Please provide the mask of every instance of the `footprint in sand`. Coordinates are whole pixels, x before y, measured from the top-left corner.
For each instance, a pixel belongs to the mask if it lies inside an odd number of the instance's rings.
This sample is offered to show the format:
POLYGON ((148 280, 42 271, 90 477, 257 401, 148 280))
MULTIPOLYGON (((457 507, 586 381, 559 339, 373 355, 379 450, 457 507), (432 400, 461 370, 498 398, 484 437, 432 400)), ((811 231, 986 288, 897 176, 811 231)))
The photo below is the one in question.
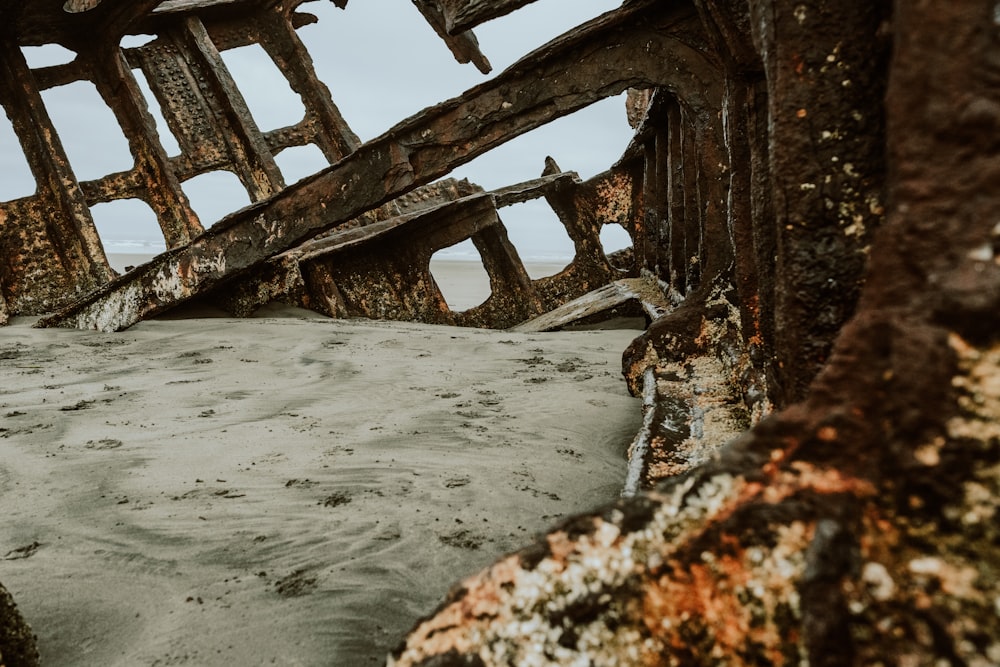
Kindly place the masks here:
POLYGON ((333 508, 350 503, 352 499, 350 495, 344 492, 335 492, 318 502, 317 505, 321 505, 325 507, 333 508))
POLYGON ((455 477, 447 479, 445 483, 445 488, 459 488, 467 485, 471 482, 471 478, 463 476, 464 477, 455 477))
POLYGON ((468 550, 478 550, 486 540, 484 537, 466 529, 460 529, 450 533, 438 536, 439 541, 447 545, 468 550))
POLYGON ((124 444, 121 440, 113 439, 107 438, 109 439, 94 440, 90 440, 83 446, 87 449, 96 450, 111 450, 119 448, 124 444))
POLYGON ((275 582, 275 592, 280 596, 285 598, 298 597, 310 594, 317 588, 317 577, 313 577, 307 576, 307 570, 303 569, 298 569, 275 582))

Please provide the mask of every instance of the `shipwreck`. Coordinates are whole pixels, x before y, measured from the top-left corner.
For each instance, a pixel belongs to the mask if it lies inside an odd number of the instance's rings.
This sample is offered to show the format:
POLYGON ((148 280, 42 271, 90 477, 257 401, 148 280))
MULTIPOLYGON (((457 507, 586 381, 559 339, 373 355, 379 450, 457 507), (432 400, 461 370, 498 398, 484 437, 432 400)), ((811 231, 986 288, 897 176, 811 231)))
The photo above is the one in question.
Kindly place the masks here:
MULTIPOLYGON (((304 0, 40 0, 0 3, 0 98, 38 187, 32 195, 0 203, 0 324, 15 316, 39 316, 37 325, 118 331, 196 298, 242 316, 275 299, 337 317, 390 318, 469 326, 542 330, 622 311, 646 317, 649 326, 624 353, 623 370, 632 392, 642 396, 646 420, 632 447, 633 467, 619 504, 557 525, 547 536, 463 583, 404 639, 390 660, 398 665, 586 664, 1000 664, 1000 429, 1000 310, 1000 19, 994 2, 959 0, 944 5, 906 0, 632 0, 552 41, 467 92, 407 118, 373 141, 358 141, 295 31, 314 20, 304 0), (550 160, 526 180, 492 191, 447 177, 454 168, 534 128, 626 90, 635 134, 616 162, 588 181, 550 160), (135 157, 131 170, 79 180, 44 105, 40 91, 75 81, 90 81, 113 112, 135 157), (257 127, 219 53, 251 42, 262 46, 302 100, 306 115, 294 125, 266 132, 257 127), (537 197, 548 202, 574 243, 575 258, 561 273, 531 280, 502 223, 503 207, 537 197), (110 267, 90 210, 97 203, 140 198, 154 211, 168 251, 121 276, 110 267), (490 279, 491 297, 464 313, 450 310, 427 267, 434 252, 466 240, 474 242, 490 279), (180 185, 217 169, 235 173, 253 203, 217 221, 199 220, 180 185), (273 157, 288 147, 317 145, 330 166, 288 185, 273 157), (141 70, 181 151, 167 154, 133 71, 141 70), (56 43, 77 54, 68 64, 31 69, 21 48, 56 43), (621 225, 632 248, 605 254, 599 239, 605 225, 621 225), (122 48, 124 36, 153 35, 143 46, 122 48)), ((458 60, 490 72, 472 30, 532 0, 412 0, 458 60)), ((7 665, 33 664, 33 641, 5 597, 0 608, 0 654, 7 665)))

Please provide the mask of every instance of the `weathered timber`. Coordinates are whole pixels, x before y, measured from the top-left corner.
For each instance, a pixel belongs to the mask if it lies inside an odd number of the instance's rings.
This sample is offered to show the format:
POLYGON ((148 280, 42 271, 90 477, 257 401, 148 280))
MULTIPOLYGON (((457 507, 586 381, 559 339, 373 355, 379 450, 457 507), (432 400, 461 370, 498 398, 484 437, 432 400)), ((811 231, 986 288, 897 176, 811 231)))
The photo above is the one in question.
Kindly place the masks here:
MULTIPOLYGON (((699 135, 711 145, 717 138, 708 119, 718 112, 721 94, 714 64, 682 38, 698 31, 697 15, 690 10, 646 2, 634 4, 594 21, 540 49, 530 61, 518 63, 493 80, 407 120, 324 171, 283 190, 261 204, 236 212, 184 247, 175 250, 39 323, 43 326, 63 325, 83 328, 118 329, 173 306, 247 270, 313 235, 342 223, 409 190, 437 178, 453 168, 522 133, 627 88, 662 83, 676 89, 691 113, 701 118, 699 135)), ((712 266, 725 264, 724 257, 709 259, 712 266)))

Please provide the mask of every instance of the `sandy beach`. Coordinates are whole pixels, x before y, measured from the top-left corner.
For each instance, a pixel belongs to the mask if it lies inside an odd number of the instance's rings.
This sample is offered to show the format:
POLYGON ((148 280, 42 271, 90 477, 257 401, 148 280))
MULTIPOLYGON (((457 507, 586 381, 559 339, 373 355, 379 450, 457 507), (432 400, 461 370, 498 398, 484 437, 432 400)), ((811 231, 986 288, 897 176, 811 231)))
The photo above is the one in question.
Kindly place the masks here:
POLYGON ((620 372, 620 354, 637 331, 618 330, 523 334, 400 323, 329 319, 288 307, 268 307, 255 318, 239 320, 208 313, 178 312, 116 334, 30 328, 33 318, 19 318, 0 330, 0 443, 0 488, 6 515, 0 527, 0 577, 36 631, 44 665, 378 665, 418 618, 432 611, 452 584, 544 531, 561 517, 617 498, 624 478, 624 451, 641 424, 640 402, 628 396, 620 372))

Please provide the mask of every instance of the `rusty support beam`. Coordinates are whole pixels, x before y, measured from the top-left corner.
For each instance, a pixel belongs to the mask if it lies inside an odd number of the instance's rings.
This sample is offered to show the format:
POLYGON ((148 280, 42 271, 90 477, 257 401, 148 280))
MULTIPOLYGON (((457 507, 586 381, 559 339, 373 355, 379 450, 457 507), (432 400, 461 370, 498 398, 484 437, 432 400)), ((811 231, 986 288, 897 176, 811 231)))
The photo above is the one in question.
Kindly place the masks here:
POLYGON ((95 28, 89 31, 84 30, 79 33, 87 38, 87 43, 118 44, 123 36, 129 33, 130 26, 144 18, 163 2, 163 0, 141 0, 113 1, 107 0, 93 9, 95 28))
MULTIPOLYGON (((755 230, 754 208, 755 166, 753 158, 753 144, 759 145, 765 137, 755 136, 750 110, 760 101, 755 94, 755 82, 727 77, 726 106, 729 110, 726 126, 726 145, 730 164, 746 166, 742 169, 733 170, 730 176, 730 191, 726 207, 733 236, 733 246, 740 250, 734 254, 734 269, 733 282, 738 294, 743 342, 749 347, 759 348, 772 340, 763 337, 772 330, 761 322, 761 293, 768 291, 774 283, 761 278, 772 275, 770 267, 761 267, 758 263, 765 262, 772 265, 763 254, 758 254, 755 230)), ((762 349, 753 349, 754 354, 761 355, 762 349)), ((763 381, 757 381, 757 386, 763 386, 763 381)), ((771 302, 766 295, 764 301, 771 302)))
MULTIPOLYGON (((351 222, 348 229, 308 241, 267 261, 263 267, 219 289, 213 294, 225 309, 237 316, 248 316, 271 300, 316 310, 332 317, 347 317, 349 313, 333 276, 342 274, 340 254, 347 239, 352 239, 369 260, 358 264, 357 284, 364 285, 368 273, 382 271, 376 262, 384 236, 399 225, 405 225, 408 240, 404 247, 412 271, 401 276, 401 285, 420 283, 434 253, 448 246, 433 241, 424 230, 448 224, 450 243, 471 239, 479 252, 491 284, 491 297, 479 307, 453 313, 454 325, 505 328, 556 305, 550 301, 543 305, 502 223, 481 228, 478 217, 472 215, 469 227, 464 229, 457 213, 467 217, 459 204, 445 209, 454 219, 443 222, 439 209, 462 197, 471 207, 479 206, 478 198, 469 196, 482 193, 482 189, 465 181, 446 179, 417 189, 351 222)), ((488 192, 496 209, 542 197, 546 191, 579 181, 574 172, 564 172, 488 192)), ((407 310, 394 292, 372 292, 367 299, 370 308, 408 320, 424 320, 427 312, 407 310), (394 306, 373 306, 372 302, 387 298, 396 302, 394 306)), ((431 321, 440 321, 440 312, 435 308, 430 311, 431 321)), ((583 292, 580 288, 564 287, 563 293, 583 292)), ((391 263, 396 263, 395 253, 390 253, 391 263)))
POLYGON ((437 249, 448 247, 499 223, 492 199, 488 194, 480 193, 434 207, 345 232, 336 246, 327 251, 324 264, 308 264, 303 272, 311 281, 322 280, 324 284, 335 285, 347 316, 399 320, 414 320, 442 324, 456 324, 456 317, 449 309, 429 270, 430 255, 437 249), (377 242, 371 242, 377 234, 377 242))
POLYGON ((659 198, 662 174, 658 173, 657 149, 658 137, 661 131, 657 130, 654 134, 645 144, 643 148, 643 186, 643 221, 640 227, 640 233, 633 246, 637 262, 642 266, 650 268, 657 266, 659 220, 661 213, 659 198))
POLYGON ((449 34, 458 34, 485 22, 508 14, 535 1, 536 0, 435 0, 439 5, 444 16, 446 29, 449 34))
POLYGON ((90 59, 93 80, 105 101, 114 113, 127 139, 136 162, 136 170, 140 176, 144 199, 155 213, 168 248, 184 245, 204 230, 200 222, 169 163, 169 159, 159 139, 154 120, 150 113, 144 96, 121 50, 116 45, 110 52, 96 51, 90 59))
MULTIPOLYGON (((595 279, 605 283, 612 274, 612 269, 602 250, 599 234, 601 225, 596 219, 596 210, 572 183, 565 186, 548 190, 545 195, 545 199, 557 216, 574 244, 575 252, 574 263, 584 265, 588 272, 596 271, 595 279)), ((560 171, 556 163, 549 158, 547 170, 560 171)))
POLYGON ((343 223, 415 187, 431 181, 479 155, 531 129, 631 87, 670 85, 692 114, 708 123, 720 112, 721 96, 717 66, 700 51, 681 38, 699 30, 698 16, 689 8, 665 7, 659 2, 635 2, 567 34, 535 52, 530 62, 522 62, 458 98, 440 104, 400 124, 331 167, 280 192, 267 201, 232 214, 185 247, 163 255, 107 289, 96 292, 69 309, 41 321, 40 326, 64 325, 85 328, 120 329, 175 305, 249 269, 319 233, 343 223))
POLYGON ((284 180, 267 146, 263 136, 251 115, 245 101, 203 24, 197 17, 188 16, 179 24, 177 35, 178 43, 184 45, 184 55, 197 69, 199 75, 205 78, 205 84, 211 92, 211 99, 220 106, 213 110, 224 134, 234 171, 246 188, 252 201, 260 201, 284 188, 284 180))
POLYGON ((670 152, 671 132, 666 122, 667 116, 661 110, 655 140, 654 165, 658 180, 654 195, 655 199, 653 203, 657 214, 654 222, 655 228, 650 234, 655 244, 652 255, 655 262, 652 266, 654 274, 662 280, 670 282, 671 247, 670 200, 670 152))
MULTIPOLYGON (((457 199, 482 192, 482 188, 465 180, 445 179, 414 190, 345 224, 343 229, 315 238, 270 259, 260 268, 227 284, 213 293, 213 298, 226 310, 239 317, 249 316, 258 308, 272 301, 277 301, 315 310, 331 317, 348 317, 346 306, 326 264, 337 260, 331 257, 348 238, 366 237, 376 244, 380 228, 375 224, 434 208, 457 199)), ((419 220, 414 220, 412 224, 419 224, 419 220)))
POLYGON ((668 239, 670 256, 669 267, 669 282, 677 293, 682 294, 687 292, 687 229, 685 223, 685 211, 682 126, 682 116, 680 107, 676 100, 670 99, 665 111, 668 136, 668 162, 664 187, 667 189, 668 211, 670 234, 668 239))
POLYGON ((37 196, 45 212, 35 223, 38 227, 34 235, 26 228, 20 232, 27 238, 41 239, 53 249, 49 262, 57 265, 83 290, 93 289, 106 282, 113 276, 81 189, 55 128, 48 114, 31 72, 19 47, 13 41, 3 40, 0 44, 0 97, 11 121, 38 187, 37 196))
POLYGON ((351 129, 333 101, 329 90, 317 77, 311 57, 291 23, 289 17, 276 12, 268 12, 263 19, 258 20, 258 36, 261 44, 288 80, 291 88, 300 96, 307 111, 307 118, 316 131, 316 143, 331 164, 358 148, 362 142, 351 129))
POLYGON ((477 307, 456 315, 456 325, 473 326, 497 328, 507 328, 544 312, 544 306, 514 246, 509 240, 505 226, 498 223, 476 233, 471 238, 482 259, 485 268, 490 278, 491 294, 485 302, 477 307))
POLYGON ((881 100, 885 83, 879 67, 888 60, 888 40, 874 37, 885 34, 890 8, 883 2, 866 4, 863 11, 853 3, 824 2, 822 8, 801 13, 797 0, 752 0, 754 37, 760 43, 767 75, 771 183, 779 252, 775 268, 776 353, 786 381, 776 392, 773 401, 780 406, 802 399, 811 381, 827 362, 836 333, 852 315, 862 286, 871 238, 884 219, 885 114, 870 111, 873 101, 881 100), (820 32, 815 26, 837 25, 835 33, 820 32))
POLYGON ((414 4, 442 40, 446 43, 458 62, 463 64, 472 62, 482 74, 489 74, 492 70, 492 66, 479 48, 478 40, 470 30, 452 34, 447 31, 447 20, 437 0, 412 0, 414 4))
POLYGON ((687 113, 681 113, 682 169, 684 203, 685 245, 685 283, 688 293, 701 285, 701 264, 703 253, 702 237, 704 228, 702 217, 701 198, 699 191, 698 146, 695 132, 687 113))

